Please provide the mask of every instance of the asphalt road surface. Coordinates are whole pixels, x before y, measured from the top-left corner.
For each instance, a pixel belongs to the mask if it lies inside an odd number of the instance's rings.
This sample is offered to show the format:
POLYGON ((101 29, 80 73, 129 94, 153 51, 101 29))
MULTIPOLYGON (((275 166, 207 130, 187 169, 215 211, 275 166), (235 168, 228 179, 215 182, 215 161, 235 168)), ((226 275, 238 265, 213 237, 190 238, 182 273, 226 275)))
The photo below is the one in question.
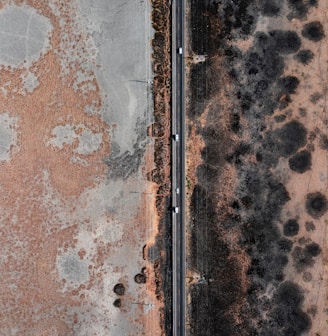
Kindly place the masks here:
POLYGON ((178 207, 178 213, 172 210, 172 222, 173 232, 172 234, 173 250, 173 336, 185 336, 186 297, 185 282, 185 182, 185 109, 184 100, 185 84, 184 80, 185 76, 184 51, 184 23, 185 7, 184 0, 174 0, 172 3, 172 132, 173 136, 172 141, 172 189, 173 193, 172 198, 172 208, 178 207), (179 137, 179 141, 175 141, 177 133, 179 137), (179 189, 179 194, 176 190, 179 189))

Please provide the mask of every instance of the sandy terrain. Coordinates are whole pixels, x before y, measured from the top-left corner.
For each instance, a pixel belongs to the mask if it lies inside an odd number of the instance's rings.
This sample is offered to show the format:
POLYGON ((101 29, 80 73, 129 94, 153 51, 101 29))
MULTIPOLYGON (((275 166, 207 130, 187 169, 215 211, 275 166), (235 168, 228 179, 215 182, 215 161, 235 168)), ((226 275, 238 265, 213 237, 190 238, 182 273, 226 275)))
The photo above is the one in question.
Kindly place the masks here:
POLYGON ((189 319, 191 335, 327 335, 327 319, 328 278, 327 269, 327 190, 328 182, 327 92, 328 36, 327 1, 246 1, 242 2, 216 1, 208 5, 190 0, 189 45, 190 60, 196 55, 207 55, 205 63, 189 64, 189 136, 187 160, 188 164, 189 238, 189 319))
POLYGON ((63 335, 96 336, 119 335, 161 335, 163 298, 158 281, 158 256, 150 249, 155 243, 159 220, 155 205, 158 185, 148 177, 155 168, 154 151, 155 140, 150 137, 148 131, 155 119, 154 115, 152 87, 153 78, 151 41, 154 33, 151 20, 152 7, 148 1, 97 0, 67 1, 18 1, 1 1, 0 10, 0 186, 2 193, 0 201, 0 262, 2 273, 0 283, 0 312, 1 335, 63 335))

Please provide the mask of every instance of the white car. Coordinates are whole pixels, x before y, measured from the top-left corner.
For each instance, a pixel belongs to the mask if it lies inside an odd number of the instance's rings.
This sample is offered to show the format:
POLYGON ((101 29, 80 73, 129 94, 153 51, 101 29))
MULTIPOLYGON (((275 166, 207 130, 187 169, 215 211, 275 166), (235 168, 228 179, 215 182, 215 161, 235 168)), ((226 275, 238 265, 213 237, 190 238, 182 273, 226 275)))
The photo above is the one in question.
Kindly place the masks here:
POLYGON ((181 56, 183 54, 183 50, 182 47, 180 47, 178 48, 178 52, 181 56))
POLYGON ((178 188, 176 188, 176 194, 179 194, 180 193, 180 189, 178 188))
POLYGON ((173 212, 175 213, 179 213, 179 207, 175 206, 177 207, 173 207, 173 212))
POLYGON ((174 136, 173 137, 176 142, 180 141, 179 140, 179 134, 174 134, 174 136))

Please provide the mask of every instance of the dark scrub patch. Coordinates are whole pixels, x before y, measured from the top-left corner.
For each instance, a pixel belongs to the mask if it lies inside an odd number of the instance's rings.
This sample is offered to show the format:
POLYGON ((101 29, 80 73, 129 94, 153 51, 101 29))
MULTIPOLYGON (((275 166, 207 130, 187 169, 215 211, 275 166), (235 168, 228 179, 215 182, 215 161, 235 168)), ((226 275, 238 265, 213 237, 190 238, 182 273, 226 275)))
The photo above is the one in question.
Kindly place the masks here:
POLYGON ((300 287, 291 281, 284 281, 278 288, 274 296, 274 301, 275 305, 271 314, 270 313, 271 320, 265 331, 260 335, 300 335, 309 330, 311 326, 311 320, 309 316, 300 309, 301 306, 304 300, 304 296, 300 287))
POLYGON ((115 293, 116 294, 120 296, 123 296, 125 292, 125 288, 123 284, 121 283, 119 283, 115 285, 113 289, 113 290, 115 293))
POLYGON ((216 92, 218 84, 217 85, 217 80, 215 72, 208 72, 211 65, 211 61, 204 61, 206 62, 196 64, 191 67, 191 71, 190 75, 191 81, 191 93, 193 102, 193 106, 190 110, 191 117, 194 118, 200 115, 203 111, 202 107, 203 101, 210 98, 214 92, 216 92), (211 83, 211 85, 206 85, 207 83, 211 83))
POLYGON ((310 255, 314 257, 318 256, 321 252, 321 248, 320 247, 317 243, 313 242, 309 244, 305 247, 306 252, 310 254, 310 255))
MULTIPOLYGON (((314 317, 317 313, 317 307, 315 305, 311 305, 307 310, 308 311, 306 312, 314 317)), ((314 336, 319 336, 317 335, 316 335, 314 336)))
POLYGON ((278 123, 284 122, 286 118, 286 115, 280 114, 282 115, 278 115, 274 117, 275 121, 278 123))
POLYGON ((304 272, 303 275, 302 280, 303 278, 303 281, 307 282, 311 282, 312 280, 312 274, 309 272, 304 272))
POLYGON ((250 208, 253 202, 252 198, 249 196, 245 196, 241 198, 242 205, 247 209, 250 208))
POLYGON ((299 231, 299 224, 295 219, 291 219, 284 223, 283 228, 283 232, 285 236, 287 236, 291 237, 297 235, 299 231))
POLYGON ((233 258, 229 258, 230 254, 229 247, 222 236, 218 231, 216 207, 211 198, 207 196, 207 189, 198 184, 194 189, 191 198, 192 205, 190 209, 193 222, 191 236, 191 244, 192 248, 190 258, 192 266, 195 269, 202 275, 204 282, 195 283, 190 289, 191 301, 191 313, 192 319, 191 325, 192 335, 245 335, 249 334, 246 328, 242 334, 236 331, 233 318, 227 313, 243 295, 239 280, 241 271, 238 262, 233 258))
POLYGON ((286 93, 281 93, 278 97, 279 101, 278 102, 278 106, 280 110, 281 110, 287 107, 292 100, 291 99, 290 95, 286 93))
POLYGON ((120 308, 122 304, 121 299, 116 299, 113 303, 114 307, 119 308, 120 308))
POLYGON ((262 8, 261 10, 263 15, 266 16, 270 17, 277 16, 280 12, 281 6, 282 5, 273 0, 265 0, 262 6, 262 8))
POLYGON ((272 81, 278 77, 282 74, 284 66, 284 60, 280 57, 278 53, 280 50, 285 48, 289 51, 293 47, 284 47, 285 40, 279 41, 282 46, 278 47, 274 45, 277 43, 273 43, 272 39, 276 38, 280 31, 270 32, 275 36, 271 38, 267 34, 259 32, 255 36, 254 48, 246 55, 246 71, 250 74, 262 74, 265 80, 272 81))
POLYGON ((321 93, 317 92, 313 93, 311 96, 310 94, 310 99, 309 99, 311 103, 315 104, 324 96, 321 93))
POLYGON ((308 213, 309 214, 314 218, 319 218, 326 212, 327 208, 327 200, 325 196, 319 192, 314 192, 316 193, 311 193, 307 195, 306 202, 305 206, 308 213))
POLYGON ((212 25, 215 25, 215 15, 217 12, 217 4, 209 5, 195 1, 191 1, 191 16, 190 20, 192 36, 191 41, 191 46, 193 51, 197 54, 201 55, 205 54, 210 55, 215 52, 215 48, 214 39, 216 39, 217 33, 212 25), (203 15, 206 11, 207 15, 203 15), (204 38, 205 35, 208 38, 204 38), (213 39, 209 38, 213 36, 213 39))
POLYGON ((141 284, 145 284, 147 280, 146 272, 145 274, 146 269, 144 266, 141 270, 141 272, 135 275, 134 279, 136 283, 141 284))
POLYGON ((301 45, 301 40, 297 34, 297 33, 293 31, 279 30, 274 30, 269 32, 270 37, 271 35, 272 41, 272 46, 280 53, 285 54, 289 54, 294 53, 298 51, 301 45))
POLYGON ((299 113, 301 117, 305 117, 307 114, 306 109, 302 108, 299 108, 299 113))
POLYGON ((238 133, 241 127, 240 124, 240 116, 237 114, 235 113, 230 116, 230 125, 231 129, 234 133, 238 133))
POLYGON ((197 168, 197 174, 198 180, 200 184, 207 188, 213 187, 217 182, 217 178, 218 178, 220 172, 219 168, 213 166, 205 163, 200 165, 197 168))
POLYGON ((292 252, 291 254, 294 264, 295 269, 299 272, 301 272, 314 265, 315 262, 313 258, 313 255, 305 248, 299 247, 301 246, 296 246, 292 252))
POLYGON ((284 252, 290 252, 292 248, 293 244, 294 243, 290 240, 285 238, 282 238, 278 243, 279 249, 284 252))
POLYGON ((286 76, 278 79, 278 85, 283 91, 284 92, 290 94, 295 93, 295 91, 299 84, 299 80, 297 77, 293 76, 286 76))
POLYGON ((277 140, 277 144, 280 148, 280 152, 282 156, 288 156, 296 152, 299 148, 304 146, 306 144, 306 140, 307 132, 304 125, 297 121, 291 121, 283 126, 283 127, 278 129, 273 132, 277 140))
MULTIPOLYGON (((279 232, 274 220, 275 217, 282 207, 289 199, 288 193, 283 185, 274 180, 272 176, 263 176, 258 169, 248 168, 241 177, 240 194, 247 193, 248 200, 253 198, 248 207, 249 218, 243 217, 244 221, 241 226, 242 231, 241 244, 244 246, 252 261, 247 273, 251 279, 256 282, 267 283, 271 281, 283 278, 283 269, 288 260, 281 250, 277 252, 276 245, 271 244, 273 241, 277 242, 280 238, 279 232), (267 193, 271 197, 264 197, 267 193)), ((250 294, 249 300, 259 300, 255 291, 250 294)))
POLYGON ((302 30, 302 36, 312 41, 317 42, 321 40, 325 35, 324 30, 322 24, 318 21, 314 21, 307 24, 305 24, 302 30))
POLYGON ((313 222, 307 221, 305 224, 306 229, 309 233, 310 232, 315 230, 315 226, 313 222))
POLYGON ((235 46, 229 46, 225 48, 223 52, 224 56, 225 56, 230 60, 232 60, 236 58, 240 58, 242 55, 241 50, 239 49, 235 46))
POLYGON ((139 273, 135 275, 134 279, 136 283, 141 284, 145 284, 147 279, 145 274, 141 273, 139 273))
POLYGON ((257 82, 255 86, 255 92, 254 92, 256 97, 258 98, 262 98, 266 92, 269 86, 268 83, 269 82, 265 80, 261 80, 257 82))
POLYGON ((274 296, 274 302, 279 305, 282 305, 289 309, 294 309, 301 305, 302 304, 304 300, 304 296, 300 287, 296 284, 290 281, 284 281, 279 287, 276 292, 274 296))
POLYGON ((298 243, 301 245, 303 245, 311 241, 311 240, 306 238, 303 236, 304 237, 301 237, 298 239, 298 243))
POLYGON ((258 13, 253 7, 253 0, 243 0, 245 1, 233 2, 227 1, 224 3, 217 4, 218 8, 217 13, 215 13, 219 16, 220 22, 220 36, 222 40, 226 39, 230 39, 234 37, 242 38, 252 33, 255 29, 258 13))
POLYGON ((246 143, 241 142, 237 147, 234 153, 230 154, 227 155, 225 159, 226 159, 227 162, 232 163, 238 165, 242 163, 242 156, 243 156, 250 153, 250 146, 246 143))
POLYGON ((323 135, 320 135, 319 145, 321 149, 326 150, 328 150, 328 136, 325 134, 321 134, 323 135))
POLYGON ((313 52, 310 50, 304 49, 306 50, 301 50, 295 55, 295 59, 299 62, 305 65, 309 64, 312 60, 314 56, 313 52))
POLYGON ((312 7, 317 7, 318 5, 318 0, 308 0, 308 5, 312 7))
MULTIPOLYGON (((249 0, 241 1, 216 1, 216 15, 220 23, 216 30, 220 32, 218 38, 214 30, 211 35, 206 32, 205 24, 211 26, 212 11, 206 9, 212 1, 201 1, 191 0, 191 12, 197 7, 197 13, 191 17, 201 21, 203 31, 195 32, 200 46, 197 50, 210 50, 210 52, 198 52, 193 48, 194 53, 209 54, 206 68, 200 69, 203 75, 200 79, 195 72, 191 86, 193 86, 191 108, 197 111, 190 117, 197 123, 198 111, 203 111, 206 102, 211 97, 210 92, 231 93, 224 90, 224 82, 213 89, 206 77, 208 73, 219 78, 221 74, 211 69, 211 57, 217 47, 217 54, 223 58, 224 70, 228 74, 232 89, 232 113, 238 113, 243 124, 248 122, 249 138, 249 149, 244 152, 222 138, 222 132, 217 132, 214 139, 206 132, 199 131, 204 138, 207 147, 202 153, 203 163, 197 170, 198 183, 192 192, 190 209, 192 225, 190 244, 192 248, 190 252, 191 267, 202 277, 202 281, 194 283, 190 289, 191 305, 191 334, 199 336, 212 335, 246 336, 250 335, 283 336, 286 327, 291 335, 298 335, 308 327, 306 316, 297 307, 289 313, 282 327, 272 318, 274 299, 264 296, 268 288, 276 289, 284 278, 284 269, 288 261, 287 254, 293 244, 287 240, 278 245, 283 238, 277 224, 281 219, 281 210, 290 198, 286 189, 279 179, 274 176, 265 158, 272 148, 277 152, 275 159, 279 159, 281 148, 285 156, 294 155, 306 142, 306 131, 300 123, 281 125, 279 131, 266 130, 266 117, 273 114, 278 105, 277 96, 282 90, 277 81, 284 73, 284 55, 297 52, 300 47, 300 39, 295 32, 275 31, 271 34, 257 33, 252 46, 239 57, 226 45, 235 43, 235 38, 242 39, 255 28, 257 16, 255 7, 270 1, 257 2, 249 0), (232 200, 227 197, 227 206, 218 207, 215 198, 222 187, 220 178, 223 167, 228 165, 217 157, 225 159, 234 164, 238 177, 235 193, 232 200), (245 275, 239 260, 235 260, 235 251, 230 249, 231 245, 226 241, 227 229, 232 228, 231 221, 234 229, 240 228, 240 243, 250 259, 250 266, 247 277, 249 288, 245 288, 241 285, 245 275), (258 163, 250 162, 244 153, 256 154, 258 163), (272 146, 262 147, 262 143, 267 142, 269 132, 272 146), (238 213, 238 219, 232 220, 228 213, 238 213), (206 39, 211 39, 210 47, 205 49, 206 39), (206 92, 198 92, 200 84, 206 92), (239 205, 233 202, 240 199, 239 205), (263 314, 269 318, 263 320, 263 314), (290 142, 297 143, 290 147, 290 142), (274 144, 278 137, 278 145, 274 144), (201 19, 197 16, 207 16, 201 19)), ((223 115, 228 116, 227 106, 218 105, 210 120, 218 120, 223 115)), ((228 118, 228 134, 235 139, 234 130, 238 132, 239 125, 233 126, 234 116, 228 118)), ((274 308, 283 315, 286 310, 285 303, 277 303, 274 308)), ((191 24, 191 31, 197 30, 197 26, 191 24)), ((271 3, 282 4, 276 0, 271 3)))
POLYGON ((317 134, 319 131, 316 127, 315 130, 310 132, 309 135, 309 140, 312 141, 316 139, 317 135, 317 134))
POLYGON ((266 154, 263 159, 264 162, 269 165, 276 165, 280 156, 287 157, 296 153, 298 149, 306 145, 307 132, 303 124, 299 122, 294 120, 275 130, 267 132, 265 142, 263 142, 263 146, 266 154))
POLYGON ((295 171, 300 174, 305 172, 306 171, 311 169, 312 162, 311 161, 311 154, 308 150, 304 150, 297 153, 289 159, 289 166, 291 170, 295 171))
POLYGON ((288 16, 289 19, 296 18, 305 18, 308 12, 308 8, 304 0, 288 0, 288 4, 292 11, 288 16))

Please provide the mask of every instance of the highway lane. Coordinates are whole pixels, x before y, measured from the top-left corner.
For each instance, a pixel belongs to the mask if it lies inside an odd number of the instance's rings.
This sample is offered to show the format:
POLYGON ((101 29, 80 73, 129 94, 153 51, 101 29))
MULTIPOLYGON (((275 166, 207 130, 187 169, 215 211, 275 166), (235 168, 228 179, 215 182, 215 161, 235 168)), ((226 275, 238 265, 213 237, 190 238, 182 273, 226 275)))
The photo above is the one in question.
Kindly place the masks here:
POLYGON ((185 203, 185 106, 184 102, 185 98, 185 82, 184 45, 184 23, 185 7, 184 0, 174 0, 172 4, 172 103, 172 134, 179 134, 179 141, 173 141, 172 146, 172 207, 179 206, 179 213, 172 212, 172 224, 173 270, 173 336, 185 336, 186 306, 185 269, 185 203), (182 48, 182 54, 179 53, 179 48, 182 48), (179 187, 179 194, 175 193, 179 187))

